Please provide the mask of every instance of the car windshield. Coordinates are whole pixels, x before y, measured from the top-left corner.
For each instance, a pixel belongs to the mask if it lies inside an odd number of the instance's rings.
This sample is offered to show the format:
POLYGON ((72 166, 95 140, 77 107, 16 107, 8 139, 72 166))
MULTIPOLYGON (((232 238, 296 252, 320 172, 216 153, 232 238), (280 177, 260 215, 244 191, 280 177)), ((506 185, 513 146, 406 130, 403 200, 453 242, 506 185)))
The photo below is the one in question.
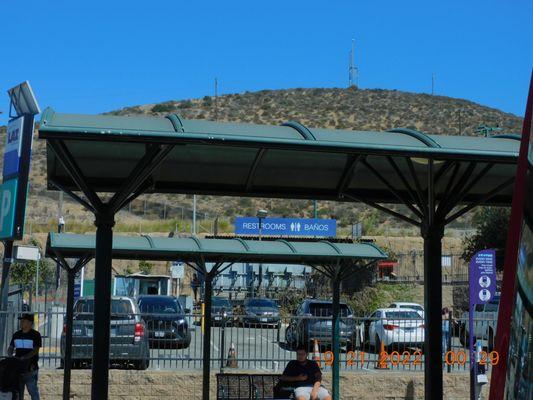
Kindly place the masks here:
MULTIPOLYGON (((325 303, 319 304, 314 304, 310 304, 309 308, 310 312, 313 316, 324 317, 332 317, 332 304, 325 303)), ((340 304, 340 316, 345 317, 351 314, 350 310, 346 304, 340 304)))
POLYGON ((231 307, 231 305, 228 299, 222 298, 218 298, 214 297, 213 299, 212 297, 212 306, 215 307, 225 307, 226 309, 230 309, 231 307))
POLYGON ((153 297, 151 298, 141 298, 139 301, 139 305, 141 312, 146 313, 154 313, 173 314, 181 312, 181 308, 177 300, 175 299, 164 297, 153 297))
POLYGON ((277 308, 277 304, 273 301, 266 299, 250 299, 246 304, 246 306, 251 307, 262 307, 277 308))
POLYGON ((411 309, 423 311, 423 307, 418 305, 400 305, 400 307, 398 308, 405 309, 411 309))
MULTIPOLYGON (((129 300, 121 299, 112 299, 111 304, 111 316, 122 316, 126 315, 130 316, 133 312, 132 304, 129 300)), ((76 302, 74 310, 74 314, 82 314, 78 319, 92 319, 92 315, 94 312, 94 299, 81 299, 76 302)))
POLYGON ((420 315, 415 311, 389 311, 385 313, 387 319, 420 319, 420 315))

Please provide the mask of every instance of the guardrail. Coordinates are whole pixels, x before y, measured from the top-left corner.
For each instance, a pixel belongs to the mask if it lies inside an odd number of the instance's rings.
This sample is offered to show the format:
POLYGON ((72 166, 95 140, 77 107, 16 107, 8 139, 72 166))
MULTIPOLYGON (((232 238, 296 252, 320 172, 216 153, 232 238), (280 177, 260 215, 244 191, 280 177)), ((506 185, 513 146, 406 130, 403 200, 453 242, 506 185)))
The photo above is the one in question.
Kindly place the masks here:
MULTIPOLYGON (((267 372, 279 372, 283 370, 287 362, 295 358, 295 348, 305 343, 309 350, 309 358, 316 359, 324 370, 330 370, 333 360, 331 345, 331 316, 298 316, 286 317, 268 316, 232 315, 224 319, 221 315, 214 313, 211 340, 211 366, 213 370, 255 370, 267 372)), ((111 325, 111 359, 113 368, 190 369, 202 369, 203 327, 201 314, 192 314, 177 318, 160 313, 139 315, 127 314, 113 314, 111 325)), ((424 370, 424 328, 422 319, 389 318, 385 319, 345 316, 340 319, 340 368, 347 371, 366 370, 424 370)), ((64 311, 51 310, 35 314, 35 328, 43 335, 43 346, 40 352, 40 363, 43 368, 63 368, 62 358, 64 342, 64 311)), ((447 351, 443 351, 442 366, 448 372, 469 370, 468 339, 468 320, 451 320, 450 335, 445 335, 447 351)), ((73 328, 73 368, 89 368, 92 355, 92 313, 77 313, 73 328)), ((492 348, 496 321, 492 319, 475 319, 475 333, 482 341, 483 348, 482 361, 489 367, 499 362, 499 358, 492 348)), ((19 312, 7 312, 5 327, 8 341, 18 323, 19 312)), ((9 343, 5 343, 1 350, 0 355, 5 355, 9 343)))

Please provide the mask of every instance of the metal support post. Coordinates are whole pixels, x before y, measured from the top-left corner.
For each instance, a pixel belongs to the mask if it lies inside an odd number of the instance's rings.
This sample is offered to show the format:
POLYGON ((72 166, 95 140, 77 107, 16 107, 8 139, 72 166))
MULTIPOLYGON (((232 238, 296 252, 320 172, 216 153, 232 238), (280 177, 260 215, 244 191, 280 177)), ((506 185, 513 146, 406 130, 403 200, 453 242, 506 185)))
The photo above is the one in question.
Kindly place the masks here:
MULTIPOLYGON (((211 325, 212 323, 211 318, 212 296, 212 279, 211 275, 206 273, 205 276, 205 283, 204 304, 205 302, 204 319, 205 327, 203 339, 203 375, 202 398, 204 400, 210 400, 210 395, 209 391, 210 387, 210 372, 211 342, 211 325)), ((203 267, 205 273, 205 264, 203 267)))
POLYGON ((335 270, 335 274, 332 280, 333 301, 332 308, 332 321, 333 333, 332 341, 333 353, 332 376, 332 396, 333 400, 340 400, 340 345, 339 338, 340 330, 339 321, 340 299, 340 267, 338 264, 335 270))
POLYGON ((443 394, 442 357, 442 318, 441 314, 442 304, 442 291, 441 272, 442 268, 441 264, 442 252, 441 242, 444 234, 444 227, 437 225, 431 225, 421 232, 424 239, 424 291, 425 313, 425 377, 425 399, 429 400, 442 399, 443 394))
POLYGON ((67 283, 67 297, 66 320, 65 324, 66 328, 65 337, 65 353, 63 367, 64 365, 63 394, 63 400, 69 400, 70 398, 71 365, 72 345, 73 321, 74 284, 76 271, 67 267, 68 276, 67 283))
POLYGON ((220 338, 220 343, 219 348, 220 346, 220 373, 224 373, 224 362, 225 342, 225 327, 226 323, 225 310, 221 310, 223 311, 223 313, 220 338))
POLYGON ((0 347, 0 354, 4 354, 7 346, 5 346, 5 337, 7 326, 6 319, 7 321, 7 315, 5 311, 7 311, 7 307, 9 290, 9 280, 10 268, 12 260, 13 254, 13 241, 4 241, 4 251, 2 267, 2 274, 0 292, 0 347))
POLYGON ((108 397, 110 327, 112 260, 112 247, 114 218, 114 214, 110 212, 100 212, 95 215, 96 235, 95 264, 95 287, 102 291, 94 297, 94 315, 93 320, 94 325, 93 346, 92 371, 92 383, 91 396, 92 400, 106 400, 108 397))

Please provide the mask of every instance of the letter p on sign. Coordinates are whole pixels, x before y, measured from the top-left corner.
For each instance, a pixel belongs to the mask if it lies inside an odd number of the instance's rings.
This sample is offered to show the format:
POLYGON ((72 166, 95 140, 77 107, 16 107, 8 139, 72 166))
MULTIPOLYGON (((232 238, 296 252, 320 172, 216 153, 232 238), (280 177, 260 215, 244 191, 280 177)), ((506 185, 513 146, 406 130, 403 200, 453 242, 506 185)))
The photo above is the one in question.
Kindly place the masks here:
POLYGON ((3 226, 5 218, 9 215, 10 210, 11 206, 11 200, 10 191, 6 190, 2 192, 2 198, 0 216, 0 226, 3 226))
POLYGON ((13 237, 15 225, 15 215, 18 180, 16 178, 3 183, 0 187, 0 239, 9 239, 13 237))

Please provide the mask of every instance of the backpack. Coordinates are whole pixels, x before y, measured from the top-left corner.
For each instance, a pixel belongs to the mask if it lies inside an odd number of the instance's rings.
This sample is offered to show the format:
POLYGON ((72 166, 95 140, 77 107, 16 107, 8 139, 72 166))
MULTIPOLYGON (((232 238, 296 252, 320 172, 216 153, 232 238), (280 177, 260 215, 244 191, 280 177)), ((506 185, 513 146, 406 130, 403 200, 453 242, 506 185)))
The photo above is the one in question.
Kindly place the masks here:
POLYGON ((19 398, 19 393, 21 380, 21 376, 24 372, 24 363, 20 360, 14 357, 10 357, 0 360, 0 399, 2 400, 6 399, 15 400, 19 398))

